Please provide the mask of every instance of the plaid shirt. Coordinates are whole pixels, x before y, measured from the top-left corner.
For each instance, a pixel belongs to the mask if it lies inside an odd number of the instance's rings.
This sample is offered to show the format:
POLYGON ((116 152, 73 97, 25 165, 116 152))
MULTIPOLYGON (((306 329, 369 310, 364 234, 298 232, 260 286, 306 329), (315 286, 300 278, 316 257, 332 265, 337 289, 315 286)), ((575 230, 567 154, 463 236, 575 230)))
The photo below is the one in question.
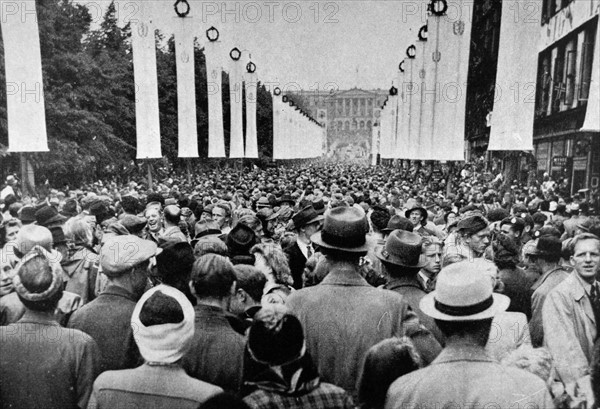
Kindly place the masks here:
POLYGON ((351 397, 343 389, 331 384, 325 383, 321 383, 318 387, 306 394, 299 396, 289 396, 274 392, 259 389, 244 398, 244 402, 252 409, 299 409, 303 408, 320 409, 355 409, 351 397))

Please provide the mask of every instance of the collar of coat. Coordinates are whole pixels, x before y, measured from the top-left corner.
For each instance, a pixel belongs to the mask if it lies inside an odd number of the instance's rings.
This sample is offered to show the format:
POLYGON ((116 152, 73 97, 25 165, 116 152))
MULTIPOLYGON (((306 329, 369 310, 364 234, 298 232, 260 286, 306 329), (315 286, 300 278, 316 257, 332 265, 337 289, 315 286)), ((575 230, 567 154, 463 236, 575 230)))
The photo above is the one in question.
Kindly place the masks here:
POLYGON ((358 270, 358 266, 342 265, 344 266, 333 266, 327 275, 321 283, 321 285, 330 285, 353 286, 364 286, 371 287, 367 282, 360 274, 358 270))

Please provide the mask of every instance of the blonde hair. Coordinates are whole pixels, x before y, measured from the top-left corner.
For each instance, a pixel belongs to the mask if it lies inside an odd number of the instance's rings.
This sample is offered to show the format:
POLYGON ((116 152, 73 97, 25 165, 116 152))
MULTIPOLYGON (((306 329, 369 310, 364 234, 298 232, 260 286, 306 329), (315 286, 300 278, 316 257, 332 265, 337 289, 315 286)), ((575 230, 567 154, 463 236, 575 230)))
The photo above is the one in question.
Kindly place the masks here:
POLYGON ((91 246, 93 241, 93 232, 91 226, 81 218, 71 218, 64 224, 64 232, 66 237, 76 245, 91 246))

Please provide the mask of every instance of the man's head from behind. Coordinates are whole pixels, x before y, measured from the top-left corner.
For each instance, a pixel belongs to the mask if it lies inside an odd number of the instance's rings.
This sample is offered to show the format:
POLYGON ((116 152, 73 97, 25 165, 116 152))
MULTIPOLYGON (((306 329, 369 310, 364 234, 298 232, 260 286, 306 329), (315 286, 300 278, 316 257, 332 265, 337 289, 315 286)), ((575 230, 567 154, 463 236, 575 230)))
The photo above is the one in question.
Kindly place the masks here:
POLYGON ((266 276, 259 270, 253 266, 243 264, 239 264, 234 266, 236 281, 235 293, 230 306, 231 313, 239 314, 243 313, 246 309, 260 304, 266 282, 266 276))
POLYGON ((424 313, 433 318, 449 343, 455 341, 463 341, 483 347, 487 342, 493 317, 498 313, 507 309, 510 303, 510 299, 504 295, 493 293, 493 286, 488 274, 484 274, 493 264, 483 259, 476 259, 469 261, 463 261, 452 264, 442 269, 437 279, 436 290, 426 295, 420 302, 420 308, 424 313))
POLYGON ((230 298, 235 289, 234 285, 236 281, 236 277, 234 267, 230 260, 226 257, 214 254, 207 254, 197 259, 192 268, 191 285, 194 293, 199 300, 208 299, 224 302, 228 307, 230 298))
POLYGON ((17 274, 13 279, 13 284, 19 298, 25 307, 34 311, 51 313, 55 310, 63 293, 63 286, 62 271, 59 263, 52 261, 53 256, 41 246, 35 246, 32 250, 25 255, 16 267, 17 274))
POLYGON ((120 236, 111 236, 104 243, 100 252, 100 262, 103 272, 114 284, 122 286, 131 292, 135 297, 139 298, 143 293, 148 283, 148 269, 151 261, 160 251, 154 242, 131 235, 124 235, 120 236))

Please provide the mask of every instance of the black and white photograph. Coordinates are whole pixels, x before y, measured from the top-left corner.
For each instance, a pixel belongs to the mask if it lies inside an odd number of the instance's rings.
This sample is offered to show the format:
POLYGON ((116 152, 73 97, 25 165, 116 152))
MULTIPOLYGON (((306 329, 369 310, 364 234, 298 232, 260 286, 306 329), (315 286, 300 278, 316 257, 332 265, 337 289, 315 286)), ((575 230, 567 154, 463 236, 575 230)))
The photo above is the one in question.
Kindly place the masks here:
POLYGON ((600 0, 0 0, 0 409, 600 409, 600 0))

